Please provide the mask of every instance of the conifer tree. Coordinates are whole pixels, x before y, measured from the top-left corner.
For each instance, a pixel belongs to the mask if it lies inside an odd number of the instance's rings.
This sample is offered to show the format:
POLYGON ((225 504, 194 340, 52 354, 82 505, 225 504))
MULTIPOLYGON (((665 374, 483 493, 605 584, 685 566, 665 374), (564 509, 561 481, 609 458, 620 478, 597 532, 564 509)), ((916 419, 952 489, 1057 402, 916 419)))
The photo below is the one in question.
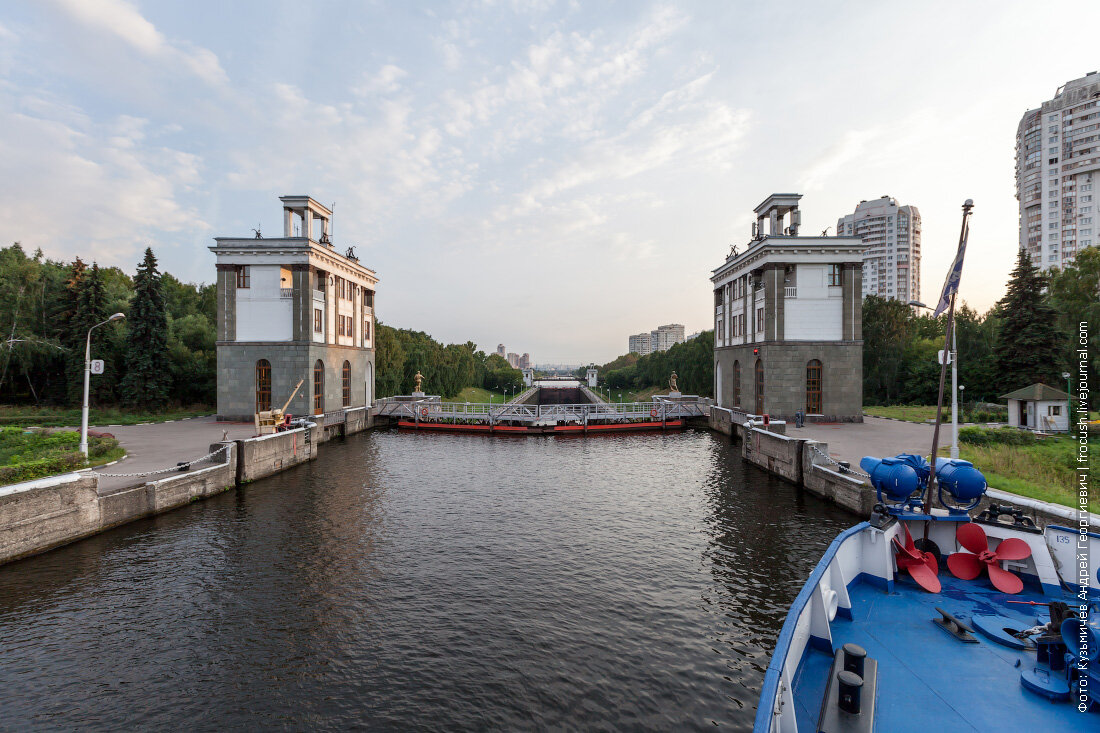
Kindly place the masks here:
POLYGON ((1046 281, 1025 250, 1021 249, 1009 282, 1007 293, 998 304, 999 316, 998 335, 994 351, 997 378, 1001 389, 1007 392, 1040 382, 1057 387, 1061 381, 1062 345, 1057 327, 1058 312, 1049 304, 1045 290, 1046 281))
POLYGON ((69 403, 81 404, 83 396, 83 382, 85 349, 88 330, 106 318, 105 293, 98 266, 94 261, 90 269, 85 267, 78 259, 73 265, 73 274, 70 280, 70 299, 73 309, 72 316, 67 325, 67 341, 70 351, 67 371, 68 393, 69 403))
POLYGON ((147 247, 143 261, 138 267, 134 282, 135 291, 127 321, 126 375, 122 385, 124 398, 129 404, 145 408, 151 408, 163 404, 167 397, 170 378, 168 359, 168 329, 166 300, 162 281, 152 249, 147 247))

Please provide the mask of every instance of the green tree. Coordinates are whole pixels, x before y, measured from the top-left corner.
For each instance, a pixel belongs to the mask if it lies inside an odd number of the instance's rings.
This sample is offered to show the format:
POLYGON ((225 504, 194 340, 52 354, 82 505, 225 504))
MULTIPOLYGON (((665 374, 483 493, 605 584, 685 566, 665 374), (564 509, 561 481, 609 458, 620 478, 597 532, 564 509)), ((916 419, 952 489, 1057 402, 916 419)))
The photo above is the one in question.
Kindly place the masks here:
MULTIPOLYGON (((1079 339, 1079 327, 1081 322, 1088 322, 1094 329, 1100 322, 1100 248, 1090 247, 1081 251, 1070 265, 1063 270, 1052 275, 1049 290, 1051 302, 1058 312, 1058 327, 1065 346, 1066 361, 1069 365, 1068 371, 1077 379, 1081 362, 1076 352, 1079 339)), ((1089 384, 1099 384, 1097 366, 1100 365, 1100 341, 1094 335, 1087 344, 1089 384)), ((1090 406, 1100 405, 1100 390, 1094 390, 1090 395, 1090 406)), ((1052 385, 1064 389, 1064 380, 1052 385)))
MULTIPOLYGON (((89 270, 78 260, 73 263, 71 282, 73 290, 71 299, 74 304, 73 316, 68 323, 67 341, 70 351, 66 369, 68 390, 68 403, 76 405, 81 404, 83 396, 84 361, 87 335, 91 328, 106 319, 105 291, 99 268, 95 262, 89 270)), ((90 396, 98 400, 107 387, 102 384, 103 380, 93 380, 90 396)), ((93 350, 92 359, 100 355, 102 343, 98 343, 93 350)))
POLYGON ((906 370, 906 359, 911 342, 917 330, 911 308, 900 301, 872 296, 864 298, 862 309, 864 343, 863 348, 864 400, 867 404, 892 404, 899 399, 906 370))
POLYGON ((1054 386, 1061 382, 1060 372, 1065 358, 1065 347, 1056 326, 1059 313, 1050 305, 1044 292, 1045 280, 1024 250, 1020 250, 1017 264, 1011 275, 1006 295, 998 304, 1000 319, 994 355, 998 388, 1007 391, 1040 382, 1054 386))
POLYGON ((167 398, 170 378, 168 351, 168 326, 165 295, 155 257, 151 248, 147 248, 134 280, 134 294, 127 323, 126 374, 121 387, 127 404, 149 409, 163 405, 167 398))

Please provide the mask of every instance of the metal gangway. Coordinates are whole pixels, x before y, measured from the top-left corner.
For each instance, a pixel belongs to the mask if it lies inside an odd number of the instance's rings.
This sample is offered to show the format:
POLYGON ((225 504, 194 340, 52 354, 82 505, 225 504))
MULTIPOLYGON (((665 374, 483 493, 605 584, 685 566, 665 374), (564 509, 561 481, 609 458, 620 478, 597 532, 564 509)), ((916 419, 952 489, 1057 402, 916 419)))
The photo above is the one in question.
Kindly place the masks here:
POLYGON ((386 401, 376 407, 376 416, 415 422, 456 422, 472 424, 521 424, 533 426, 545 425, 641 422, 645 421, 664 422, 707 416, 707 404, 697 400, 657 400, 649 402, 615 403, 600 402, 579 404, 558 404, 536 405, 516 403, 499 404, 442 402, 437 399, 386 401))

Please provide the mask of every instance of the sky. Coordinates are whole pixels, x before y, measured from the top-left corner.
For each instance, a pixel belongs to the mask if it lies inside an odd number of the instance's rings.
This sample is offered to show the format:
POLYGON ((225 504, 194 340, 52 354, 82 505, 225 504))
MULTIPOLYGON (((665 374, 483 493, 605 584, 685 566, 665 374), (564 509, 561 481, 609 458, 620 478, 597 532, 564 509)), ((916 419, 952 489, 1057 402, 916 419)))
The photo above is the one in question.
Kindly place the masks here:
MULTIPOLYGON (((499 343, 540 363, 603 363, 626 351, 628 335, 682 322, 689 333, 712 327, 710 272, 749 240, 753 208, 773 192, 802 192, 803 234, 819 233, 864 200, 889 195, 919 208, 923 222, 922 300, 935 302, 956 247, 962 202, 975 201, 961 297, 983 311, 1001 297, 1018 248, 1018 213, 1014 184, 1015 129, 1023 112, 1051 98, 1059 86, 1100 67, 1098 45, 1081 42, 1064 22, 1042 31, 1034 2, 598 2, 515 0, 452 2, 137 2, 122 0, 40 0, 0 6, 0 240, 67 261, 77 256, 133 272, 146 245, 153 247, 165 270, 188 282, 214 281, 214 236, 282 235, 280 194, 308 194, 333 208, 336 247, 355 245, 361 261, 380 275, 376 312, 385 324, 425 331, 445 343, 473 341, 489 352, 499 343)), ((1043 18, 1072 19, 1073 27, 1099 27, 1100 3, 1043 3, 1043 18)))

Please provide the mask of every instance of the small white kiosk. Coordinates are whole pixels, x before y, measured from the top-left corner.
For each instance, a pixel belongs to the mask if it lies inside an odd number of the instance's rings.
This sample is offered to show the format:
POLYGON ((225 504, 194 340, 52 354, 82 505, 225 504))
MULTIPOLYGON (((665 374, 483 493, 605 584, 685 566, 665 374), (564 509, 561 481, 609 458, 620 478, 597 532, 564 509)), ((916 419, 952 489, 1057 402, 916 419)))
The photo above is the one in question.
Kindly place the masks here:
POLYGON ((1008 426, 1046 432, 1068 432, 1068 394, 1043 383, 1036 383, 1001 396, 1008 403, 1008 426))

